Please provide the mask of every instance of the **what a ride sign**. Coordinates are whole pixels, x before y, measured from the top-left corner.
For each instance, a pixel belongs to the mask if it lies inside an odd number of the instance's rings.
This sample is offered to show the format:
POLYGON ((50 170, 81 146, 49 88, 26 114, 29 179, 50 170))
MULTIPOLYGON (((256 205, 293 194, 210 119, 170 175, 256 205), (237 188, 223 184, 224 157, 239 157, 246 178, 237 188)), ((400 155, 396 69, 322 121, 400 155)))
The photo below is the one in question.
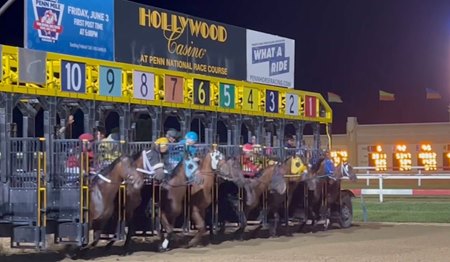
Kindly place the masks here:
POLYGON ((246 34, 247 44, 247 81, 278 86, 282 86, 290 88, 294 87, 295 40, 259 32, 251 30, 247 30, 247 36, 246 34))
POLYGON ((245 45, 246 30, 241 28, 162 9, 122 0, 115 0, 115 19, 116 23, 115 30, 115 55, 116 61, 154 67, 231 79, 244 80, 246 76, 245 45))

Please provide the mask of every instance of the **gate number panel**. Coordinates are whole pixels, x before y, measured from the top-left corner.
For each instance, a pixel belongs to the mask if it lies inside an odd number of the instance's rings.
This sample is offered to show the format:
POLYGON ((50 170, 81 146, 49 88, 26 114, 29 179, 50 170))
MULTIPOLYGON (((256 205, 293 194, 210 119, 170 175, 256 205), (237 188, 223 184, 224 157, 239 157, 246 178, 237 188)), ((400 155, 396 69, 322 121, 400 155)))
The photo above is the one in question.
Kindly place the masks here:
POLYGON ((259 102, 258 89, 244 87, 243 94, 243 104, 242 106, 244 110, 255 111, 257 111, 259 102))
POLYGON ((121 89, 122 85, 122 71, 121 69, 103 66, 101 66, 100 69, 100 95, 105 96, 121 97, 122 95, 121 89))
POLYGON ((166 75, 165 78, 165 83, 164 88, 165 94, 164 96, 165 102, 178 103, 183 103, 183 96, 184 98, 183 89, 183 83, 184 79, 181 77, 172 76, 166 75))
POLYGON ((140 71, 133 71, 133 78, 134 98, 136 98, 146 100, 154 100, 154 98, 155 77, 153 73, 144 72, 140 71))
POLYGON ((276 91, 270 90, 266 90, 266 97, 265 101, 266 105, 266 112, 271 113, 278 113, 279 109, 279 93, 276 91))
POLYGON ((313 96, 307 96, 306 94, 305 99, 305 116, 308 117, 316 117, 317 115, 317 98, 313 96))
POLYGON ((298 95, 287 93, 286 96, 286 108, 285 114, 290 115, 296 116, 299 115, 299 100, 298 95))
POLYGON ((219 99, 220 103, 219 102, 220 107, 231 109, 235 109, 235 85, 231 84, 220 83, 219 99))
POLYGON ((210 82, 206 80, 194 79, 194 89, 193 96, 194 104, 198 105, 202 105, 209 106, 210 104, 210 82))
POLYGON ((63 92, 82 93, 86 93, 86 67, 84 63, 73 62, 71 61, 61 60, 61 89, 63 92))

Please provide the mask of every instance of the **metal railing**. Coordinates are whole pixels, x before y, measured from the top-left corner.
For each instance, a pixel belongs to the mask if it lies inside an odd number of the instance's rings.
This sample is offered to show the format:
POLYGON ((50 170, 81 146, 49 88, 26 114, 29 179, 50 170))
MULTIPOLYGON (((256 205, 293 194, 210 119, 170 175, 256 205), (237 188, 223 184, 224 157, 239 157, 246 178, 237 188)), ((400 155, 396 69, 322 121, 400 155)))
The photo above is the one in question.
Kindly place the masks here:
POLYGON ((366 185, 370 187, 370 180, 378 180, 378 189, 367 189, 361 190, 361 194, 370 195, 379 195, 379 201, 381 204, 384 200, 384 195, 412 195, 412 189, 386 189, 384 186, 384 180, 417 180, 417 184, 419 187, 422 186, 422 180, 450 180, 450 173, 440 173, 427 171, 427 174, 422 173, 425 167, 419 166, 413 166, 411 171, 404 171, 401 173, 394 173, 376 171, 376 173, 372 173, 375 171, 375 167, 353 167, 357 172, 356 174, 359 179, 366 179, 366 185))

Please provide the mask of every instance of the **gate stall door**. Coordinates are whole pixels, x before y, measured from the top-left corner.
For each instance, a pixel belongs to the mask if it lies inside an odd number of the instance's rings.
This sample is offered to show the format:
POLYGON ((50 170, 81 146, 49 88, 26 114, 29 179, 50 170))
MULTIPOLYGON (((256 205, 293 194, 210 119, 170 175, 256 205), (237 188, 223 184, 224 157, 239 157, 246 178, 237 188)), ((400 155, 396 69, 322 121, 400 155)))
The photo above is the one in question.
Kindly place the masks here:
POLYGON ((10 138, 8 147, 9 151, 8 155, 9 171, 10 176, 9 181, 10 207, 11 221, 14 227, 11 241, 12 247, 21 247, 25 246, 36 247, 45 247, 46 207, 46 176, 45 159, 46 155, 45 146, 45 140, 37 138, 10 138))
POLYGON ((61 139, 52 141, 51 163, 51 167, 49 171, 48 196, 48 218, 56 228, 55 242, 72 243, 79 245, 87 244, 88 238, 88 189, 87 166, 87 155, 83 153, 83 147, 89 147, 88 142, 83 142, 76 139, 61 139))

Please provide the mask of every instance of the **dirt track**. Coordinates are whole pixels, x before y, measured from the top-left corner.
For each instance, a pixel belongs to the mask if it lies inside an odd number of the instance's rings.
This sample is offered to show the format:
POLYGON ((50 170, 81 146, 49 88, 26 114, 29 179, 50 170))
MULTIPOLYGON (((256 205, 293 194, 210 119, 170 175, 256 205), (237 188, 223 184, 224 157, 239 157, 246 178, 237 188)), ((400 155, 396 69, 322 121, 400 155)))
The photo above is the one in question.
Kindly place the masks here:
MULTIPOLYGON (((242 261, 248 262, 255 261, 387 261, 449 261, 450 255, 450 225, 417 225, 395 224, 379 224, 371 223, 357 225, 345 230, 335 229, 325 232, 296 234, 292 237, 282 237, 274 239, 254 239, 246 241, 226 241, 221 244, 189 249, 178 249, 165 253, 158 253, 151 251, 142 251, 151 249, 148 245, 137 240, 134 246, 135 252, 131 255, 124 257, 117 255, 120 250, 119 247, 114 247, 109 252, 99 248, 88 255, 87 259, 98 261, 124 261, 128 262, 137 261, 181 261, 185 262, 194 261, 223 262, 242 261)), ((26 261, 32 259, 39 262, 48 261, 70 260, 57 253, 37 254, 10 254, 4 256, 0 255, 0 261, 26 261)))

